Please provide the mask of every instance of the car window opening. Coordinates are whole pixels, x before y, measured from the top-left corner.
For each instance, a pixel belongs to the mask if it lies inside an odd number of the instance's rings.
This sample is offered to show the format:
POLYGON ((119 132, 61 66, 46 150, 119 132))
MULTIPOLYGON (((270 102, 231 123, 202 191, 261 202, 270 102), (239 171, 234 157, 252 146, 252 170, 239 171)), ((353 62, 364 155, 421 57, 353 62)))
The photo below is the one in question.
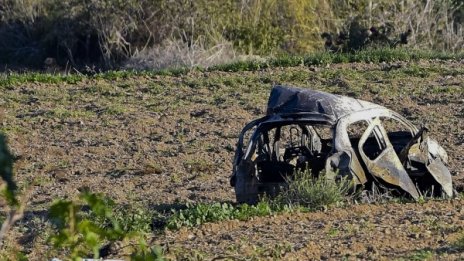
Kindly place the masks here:
POLYGON ((255 158, 255 162, 257 167, 258 180, 262 183, 280 183, 284 182, 293 175, 295 171, 302 171, 309 168, 313 176, 318 176, 325 166, 325 162, 332 149, 332 137, 325 134, 331 133, 330 127, 323 125, 289 124, 291 125, 274 126, 261 131, 258 141, 255 158))

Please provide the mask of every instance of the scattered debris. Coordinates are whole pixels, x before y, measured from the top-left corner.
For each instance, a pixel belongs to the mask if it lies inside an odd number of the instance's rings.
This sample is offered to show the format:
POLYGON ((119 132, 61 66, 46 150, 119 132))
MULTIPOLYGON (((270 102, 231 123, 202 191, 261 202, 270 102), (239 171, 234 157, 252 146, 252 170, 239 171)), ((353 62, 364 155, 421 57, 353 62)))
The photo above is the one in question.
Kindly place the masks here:
POLYGON ((428 137, 428 129, 424 127, 419 129, 399 114, 379 105, 352 98, 318 91, 281 86, 275 86, 272 90, 268 102, 267 115, 248 123, 240 134, 233 164, 233 173, 230 184, 235 188, 237 202, 255 203, 260 195, 265 193, 270 196, 276 195, 297 170, 309 169, 314 176, 324 173, 327 178, 338 179, 344 177, 352 180, 354 188, 370 189, 373 185, 394 190, 400 194, 407 194, 417 200, 422 195, 453 197, 452 175, 445 165, 448 159, 447 153, 436 141, 428 137))

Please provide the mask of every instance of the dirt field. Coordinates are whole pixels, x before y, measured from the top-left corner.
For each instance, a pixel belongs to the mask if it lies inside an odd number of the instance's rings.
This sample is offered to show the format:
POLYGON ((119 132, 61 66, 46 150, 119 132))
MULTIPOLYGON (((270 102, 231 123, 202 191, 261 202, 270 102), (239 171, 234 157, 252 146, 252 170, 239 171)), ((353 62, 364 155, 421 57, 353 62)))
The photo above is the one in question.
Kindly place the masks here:
POLYGON ((361 259, 376 260, 436 260, 452 260, 464 258, 464 253, 458 251, 450 245, 464 228, 464 212, 462 199, 449 202, 431 202, 424 204, 359 205, 343 209, 333 209, 326 212, 287 214, 254 219, 246 222, 229 221, 218 224, 206 224, 196 229, 182 229, 176 233, 168 232, 161 242, 169 245, 172 258, 180 259, 197 259, 201 257, 207 260, 213 259, 240 260, 284 259, 291 260, 357 260, 361 259))
MULTIPOLYGON (((234 193, 228 182, 236 139, 242 127, 249 121, 264 114, 268 95, 273 83, 278 83, 311 88, 354 97, 378 103, 399 112, 417 125, 426 123, 431 130, 431 134, 448 152, 450 159, 449 166, 458 190, 462 191, 464 183, 464 65, 462 61, 423 61, 416 63, 375 64, 347 64, 313 67, 278 68, 252 72, 194 72, 181 76, 137 76, 112 80, 86 80, 72 84, 51 84, 29 83, 12 86, 0 86, 0 108, 1 130, 7 134, 11 149, 18 158, 15 167, 17 179, 22 189, 30 191, 28 211, 25 220, 12 231, 10 245, 28 254, 31 259, 43 257, 47 250, 45 240, 47 227, 45 210, 55 198, 74 198, 85 188, 106 194, 120 204, 127 204, 154 209, 164 209, 188 202, 234 202, 234 193)), ((464 228, 463 200, 453 200, 415 204, 359 205, 317 213, 284 214, 275 217, 257 218, 247 222, 229 221, 218 224, 207 224, 191 230, 170 231, 157 237, 157 242, 165 247, 170 257, 182 255, 191 259, 211 259, 215 257, 230 259, 340 259, 347 257, 364 259, 395 258, 464 258, 450 246, 454 236, 464 228)))

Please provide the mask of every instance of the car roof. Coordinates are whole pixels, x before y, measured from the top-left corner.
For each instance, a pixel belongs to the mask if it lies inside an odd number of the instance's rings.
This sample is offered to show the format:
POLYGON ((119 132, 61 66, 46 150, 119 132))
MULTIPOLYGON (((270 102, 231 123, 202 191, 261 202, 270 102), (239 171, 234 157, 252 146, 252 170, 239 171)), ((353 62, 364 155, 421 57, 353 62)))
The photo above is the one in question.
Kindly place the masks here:
POLYGON ((388 109, 382 106, 369 102, 349 97, 327 93, 325 92, 286 86, 275 85, 272 90, 268 101, 267 116, 278 115, 305 114, 320 114, 328 116, 336 121, 345 116, 360 111, 371 109, 388 109))

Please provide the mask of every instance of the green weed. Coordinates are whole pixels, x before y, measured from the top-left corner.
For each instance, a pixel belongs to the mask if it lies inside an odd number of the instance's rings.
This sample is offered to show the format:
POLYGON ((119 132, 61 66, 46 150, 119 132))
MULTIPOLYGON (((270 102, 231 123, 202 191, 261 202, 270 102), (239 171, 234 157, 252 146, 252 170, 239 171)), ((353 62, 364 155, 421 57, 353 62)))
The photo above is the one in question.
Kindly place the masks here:
POLYGON ((320 210, 332 205, 340 204, 346 201, 346 197, 351 189, 351 185, 350 181, 346 180, 335 181, 329 178, 324 175, 317 177, 312 176, 309 170, 299 171, 295 172, 294 178, 288 180, 288 186, 275 200, 282 205, 298 206, 313 210, 320 210))
POLYGON ((167 228, 172 229, 178 229, 184 226, 191 227, 200 225, 204 223, 236 219, 241 220, 245 220, 255 216, 265 216, 288 210, 288 208, 274 205, 268 201, 262 201, 255 205, 249 205, 245 204, 237 206, 227 203, 222 203, 206 204, 202 203, 193 205, 188 204, 186 209, 172 211, 174 213, 167 219, 167 228))
POLYGON ((430 260, 432 259, 434 255, 432 251, 424 249, 425 250, 420 250, 416 251, 408 257, 409 260, 418 261, 430 260))

